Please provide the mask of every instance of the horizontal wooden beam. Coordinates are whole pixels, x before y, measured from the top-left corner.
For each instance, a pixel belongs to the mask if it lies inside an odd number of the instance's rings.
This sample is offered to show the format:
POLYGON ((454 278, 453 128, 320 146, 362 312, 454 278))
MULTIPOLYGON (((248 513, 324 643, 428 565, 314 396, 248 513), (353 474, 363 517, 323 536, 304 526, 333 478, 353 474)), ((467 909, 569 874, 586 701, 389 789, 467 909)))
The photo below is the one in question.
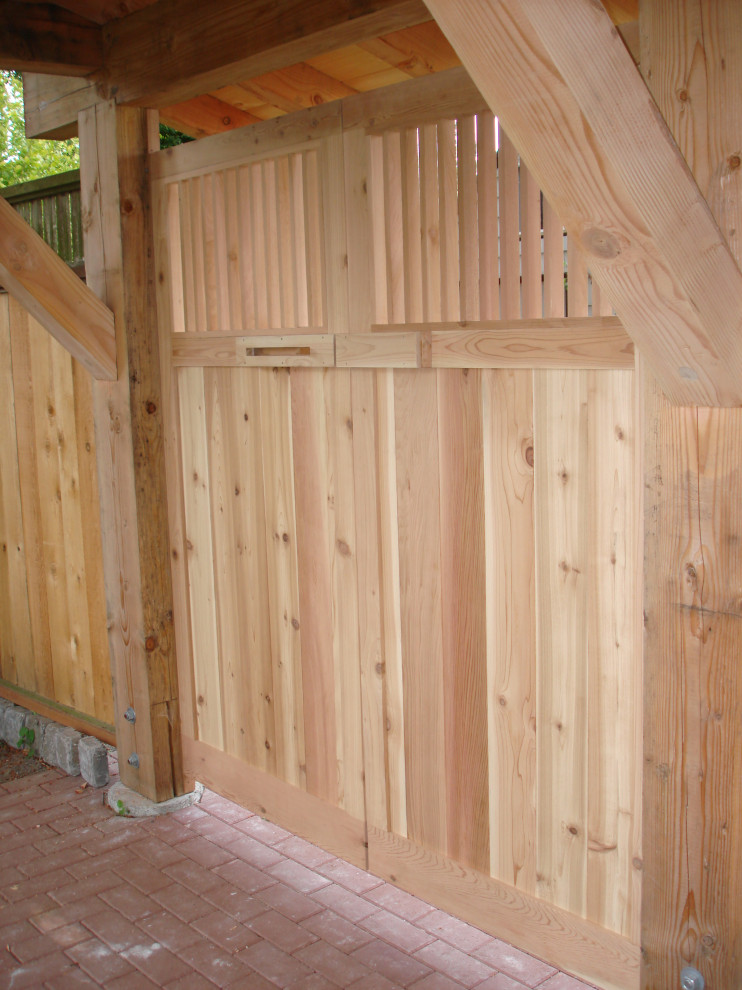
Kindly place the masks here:
POLYGON ((86 79, 59 75, 23 72, 24 113, 26 134, 29 138, 65 139, 76 136, 78 132, 78 113, 100 101, 95 84, 86 79))
POLYGON ((103 66, 103 39, 101 26, 68 10, 53 4, 20 2, 16 0, 0 0, 0 68, 34 72, 64 74, 70 76, 85 76, 103 66))
POLYGON ((431 15, 421 0, 327 0, 319 5, 300 0, 224 0, 216 6, 199 0, 162 0, 105 26, 105 72, 98 80, 118 102, 160 107, 184 101, 229 84, 288 66, 329 51, 429 20, 431 15))
POLYGON ((367 859, 364 823, 350 815, 341 808, 330 804, 301 789, 287 783, 203 742, 196 741, 183 734, 183 763, 186 786, 190 788, 197 781, 266 818, 317 844, 363 869, 367 868, 367 859))
POLYGON ((113 314, 26 222, 8 202, 0 196, 0 283, 97 379, 116 379, 116 356, 113 314))
POLYGON ((368 832, 369 871, 472 924, 608 990, 635 990, 638 984, 640 949, 627 938, 602 927, 596 923, 465 866, 438 852, 427 849, 405 838, 369 825, 368 832))
POLYGON ((589 0, 564 0, 558 4, 545 4, 540 0, 427 0, 433 13, 570 234, 582 246, 592 273, 668 394, 674 402, 713 405, 742 405, 742 274, 631 58, 603 7, 589 0))
POLYGON ((241 332, 221 333, 204 332, 171 334, 171 360, 174 367, 292 367, 383 368, 476 368, 629 369, 634 367, 634 346, 616 317, 589 318, 453 323, 381 325, 373 328, 373 332, 326 334, 306 328, 261 335, 245 335, 241 332))
POLYGON ((116 744, 114 727, 110 724, 49 699, 29 690, 17 686, 4 679, 0 679, 0 696, 39 715, 53 720, 87 734, 92 735, 101 740, 112 745, 116 744))

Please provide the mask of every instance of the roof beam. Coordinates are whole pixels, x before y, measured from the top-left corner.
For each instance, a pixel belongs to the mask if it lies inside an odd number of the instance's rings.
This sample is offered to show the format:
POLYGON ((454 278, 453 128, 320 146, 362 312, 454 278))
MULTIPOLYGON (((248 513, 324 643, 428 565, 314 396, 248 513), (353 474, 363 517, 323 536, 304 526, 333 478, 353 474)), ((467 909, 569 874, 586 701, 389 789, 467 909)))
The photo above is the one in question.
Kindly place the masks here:
POLYGON ((104 26, 106 70, 100 81, 117 102, 160 107, 181 102, 226 85, 293 64, 322 53, 431 19, 422 0, 325 0, 320 4, 299 0, 222 0, 218 3, 205 3, 201 0, 163 0, 104 26))
POLYGON ((103 66, 103 35, 100 26, 61 7, 51 4, 18 2, 18 0, 0 0, 0 68, 77 76, 85 76, 103 66))
POLYGON ((534 0, 427 0, 429 7, 569 231, 585 250, 591 270, 672 401, 683 404, 742 405, 742 275, 709 209, 652 98, 604 8, 590 0, 563 0, 557 5, 534 0))
POLYGON ((97 379, 116 379, 116 358, 113 314, 104 304, 71 270, 4 198, 0 197, 0 283, 97 379))

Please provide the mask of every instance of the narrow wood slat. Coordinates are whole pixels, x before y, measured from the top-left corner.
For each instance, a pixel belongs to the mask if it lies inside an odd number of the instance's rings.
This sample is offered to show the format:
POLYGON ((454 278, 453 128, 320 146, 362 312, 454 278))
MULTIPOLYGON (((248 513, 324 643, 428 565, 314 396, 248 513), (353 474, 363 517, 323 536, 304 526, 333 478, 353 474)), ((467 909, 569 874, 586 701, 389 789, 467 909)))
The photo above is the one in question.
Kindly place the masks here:
POLYGON ((71 652, 71 634, 67 604, 67 574, 64 555, 64 523, 62 514, 59 446, 52 346, 52 340, 46 331, 34 321, 29 321, 30 356, 34 377, 33 406, 33 434, 39 498, 40 532, 42 543, 42 578, 46 587, 54 693, 50 696, 72 708, 75 704, 71 680, 73 658, 71 652))
POLYGON ((374 250, 372 221, 369 207, 372 195, 370 184, 372 180, 368 138, 361 128, 344 131, 343 137, 344 147, 346 215, 348 251, 348 275, 349 333, 368 331, 374 318, 373 307, 374 287, 373 256, 374 250))
POLYGON ((326 327, 332 333, 343 333, 348 331, 348 310, 347 255, 348 249, 346 237, 345 198, 340 192, 344 186, 343 138, 341 129, 339 125, 322 143, 318 152, 319 186, 321 190, 321 218, 323 233, 323 245, 326 310, 326 327))
POLYGON ((586 910, 588 709, 588 630, 585 623, 588 601, 588 545, 584 523, 588 513, 586 372, 538 372, 534 375, 534 463, 536 492, 536 580, 538 615, 538 827, 537 896, 582 916, 586 910))
MULTIPOLYGON (((0 442, 0 543, 2 550, 0 557, 0 660, 3 678, 22 687, 34 690, 36 685, 36 658, 34 654, 27 573, 26 551, 23 528, 23 507, 19 459, 21 455, 17 440, 13 369, 11 359, 11 315, 10 298, 4 294, 0 299, 0 414, 5 427, 0 442)), ((22 333, 24 328, 14 327, 14 333, 22 333)))
POLYGON ((498 199, 497 154, 495 143, 495 118, 491 112, 483 112, 477 115, 477 178, 479 253, 479 315, 481 319, 500 319, 498 221, 498 199))
POLYGON ((405 715, 401 573, 400 561, 401 543, 398 534, 398 493, 395 394, 395 371, 380 371, 375 373, 376 393, 376 456, 378 467, 378 481, 382 622, 384 661, 384 708, 385 754, 387 781, 387 826, 396 834, 407 835, 408 825, 405 738, 405 715))
POLYGON ((252 191, 252 170, 248 165, 238 168, 239 226, 239 245, 241 300, 242 306, 242 325, 246 329, 254 329, 257 325, 257 297, 258 289, 255 284, 256 264, 254 256, 255 246, 252 191))
POLYGON ((222 326, 236 327, 246 327, 243 314, 241 275, 240 268, 241 264, 240 223, 240 196, 238 190, 238 174, 236 169, 227 169, 223 174, 223 191, 225 222, 225 240, 226 262, 225 267, 227 287, 227 303, 225 317, 229 322, 222 326))
POLYGON ((457 119, 457 149, 459 236, 460 306, 460 319, 465 320, 480 319, 479 294, 479 245, 477 183, 476 119, 473 115, 457 119))
POLYGON ((440 498, 441 589, 443 661, 442 680, 444 699, 445 735, 445 776, 448 856, 466 865, 487 873, 490 866, 488 776, 485 547, 481 373, 476 371, 446 371, 437 373, 440 498))
POLYGON ((520 318, 521 314, 520 286, 519 199, 518 156, 515 148, 501 126, 499 132, 498 168, 499 184, 500 252, 500 284, 501 316, 503 320, 520 318))
POLYGON ((421 202, 418 142, 418 129, 414 127, 403 130, 401 137, 402 207, 404 258, 404 286, 405 318, 406 322, 421 322, 423 317, 422 278, 421 209, 421 202))
MULTIPOLYGON (((297 555, 298 551, 294 488, 290 378, 290 371, 277 369, 250 372, 257 380, 260 398, 260 438, 262 447, 261 460, 253 469, 262 480, 264 495, 265 526, 264 533, 267 561, 267 619, 270 635, 276 732, 276 772, 280 778, 297 787, 306 788, 306 768, 302 674, 302 639, 297 555)), ((260 622, 266 623, 265 613, 260 622)))
POLYGON ((179 220, 180 240, 171 246, 172 268, 181 267, 184 292, 184 330, 195 331, 204 324, 200 322, 196 302, 196 279, 193 249, 194 240, 193 229, 193 214, 191 202, 192 183, 187 180, 177 184, 180 213, 179 220), (174 245, 179 243, 179 249, 174 245))
POLYGON ((446 320, 460 320, 459 281, 459 237, 455 122, 451 120, 438 122, 438 162, 440 218, 441 294, 441 319, 446 320))
POLYGON ((305 211, 303 155, 297 153, 290 156, 290 197, 291 227, 290 236, 293 247, 293 260, 296 283, 296 310, 295 323, 300 326, 309 326, 307 270, 306 223, 305 211))
POLYGON ((291 400, 295 504, 301 626, 302 674, 307 788, 309 792, 332 804, 338 804, 337 737, 332 602, 332 574, 328 551, 330 525, 328 517, 327 450, 323 375, 312 370, 299 370, 291 374, 291 400))
POLYGON ((406 771, 407 829, 409 837, 429 848, 447 849, 445 778, 440 769, 445 766, 445 748, 440 560, 440 513, 436 375, 431 370, 394 372, 395 405, 401 623, 406 771))
POLYGON ((425 321, 432 322, 441 320, 441 236, 440 203, 438 168, 438 130, 435 123, 422 125, 419 130, 420 149, 419 153, 420 165, 422 248, 422 267, 423 317, 425 321))
POLYGON ((266 233, 266 205, 270 203, 266 195, 263 163, 257 162, 250 165, 250 208, 252 224, 251 234, 253 271, 252 280, 255 296, 255 329, 268 329, 271 325, 269 302, 269 276, 268 267, 269 263, 266 233))
POLYGON ((213 200, 214 256, 215 271, 214 284, 216 318, 215 327, 216 331, 233 325, 230 314, 229 249, 227 238, 227 219, 225 213, 225 174, 223 170, 219 170, 214 173, 212 186, 213 200))
POLYGON ((485 497, 484 512, 486 557, 487 631, 487 696, 488 700, 490 869, 491 875, 533 895, 536 891, 536 704, 537 694, 534 517, 534 454, 532 373, 522 371, 491 371, 483 373, 483 425, 485 497))
POLYGON ((211 504, 209 494, 208 442, 205 423, 204 371, 196 368, 184 368, 178 372, 178 384, 185 519, 185 541, 191 614, 194 618, 191 628, 193 667, 192 676, 198 738, 218 748, 224 748, 224 730, 222 710, 222 692, 224 688, 217 673, 219 652, 213 564, 214 560, 211 521, 211 504))
POLYGON ((387 324, 390 320, 389 309, 387 248, 386 237, 386 195, 384 167, 384 145, 382 137, 370 136, 368 140, 369 184, 369 209, 371 221, 372 257, 372 289, 373 297, 372 320, 375 324, 387 324))
POLYGON ((194 315, 195 323, 193 329, 208 328, 207 282, 205 248, 203 206, 203 183, 201 178, 197 177, 189 181, 190 231, 190 240, 188 244, 192 249, 193 267, 192 275, 194 290, 194 315))
POLYGON ((382 589, 380 548, 381 536, 379 524, 379 482, 376 452, 377 441, 376 426, 377 421, 375 371, 355 371, 351 378, 352 404, 354 485, 356 496, 356 555, 358 575, 358 626, 363 742, 364 795, 366 821, 384 829, 389 828, 388 816, 386 756, 387 729, 384 699, 387 674, 385 660, 382 619, 382 589))
POLYGON ((293 233, 294 226, 292 215, 290 161, 288 156, 282 156, 276 160, 276 196, 277 222, 280 263, 281 327, 294 326, 300 322, 297 317, 297 300, 296 277, 294 262, 293 233))
POLYGON ((542 288, 541 195, 539 187, 525 165, 521 163, 520 172, 521 255, 522 281, 522 318, 538 318, 543 314, 542 288))
POLYGON ((322 213, 318 155, 314 150, 304 154, 304 197, 306 213, 306 229, 308 284, 308 304, 309 326, 327 326, 327 307, 325 291, 325 271, 326 267, 325 250, 321 227, 321 217, 322 213))
POLYGON ((361 667, 358 629, 359 615, 354 469, 353 456, 353 420, 350 371, 337 370, 325 376, 325 403, 328 439, 327 461, 329 524, 329 544, 327 551, 332 571, 332 637, 334 657, 337 734, 337 768, 339 805, 355 817, 363 818, 364 812, 362 715, 361 710, 361 667))
MULTIPOLYGON (((266 328, 280 328, 284 325, 282 318, 281 251, 277 209, 277 159, 267 159, 262 162, 262 194, 264 198, 262 206, 264 221, 263 241, 265 257, 262 264, 266 281, 267 301, 266 328)), ((261 249, 261 241, 256 241, 256 252, 261 249)))
POLYGON ((406 322, 405 298, 405 262, 403 189, 401 136, 397 131, 383 135, 385 241, 386 245, 386 267, 387 303, 390 322, 406 322))
POLYGON ((215 224, 214 191, 217 172, 209 172, 200 177, 201 193, 200 203, 203 244, 204 281, 206 316, 205 328, 211 331, 218 331, 220 327, 219 287, 218 278, 219 271, 218 256, 221 247, 219 243, 215 224))
POLYGON ((642 687, 639 664, 641 634, 640 617, 637 460, 639 427, 636 422, 632 372, 592 373, 588 374, 588 465, 591 495, 589 519, 590 579, 588 686, 588 794, 587 915, 593 920, 636 941, 639 933, 639 905, 641 901, 641 871, 637 867, 641 858, 640 793, 642 687))
POLYGON ((85 578, 92 670, 92 708, 86 713, 112 725, 114 719, 106 615, 105 589, 102 565, 102 535, 100 526, 95 524, 99 516, 99 497, 96 448, 95 443, 92 385, 90 376, 77 362, 73 362, 72 367, 77 445, 78 479, 84 558, 83 567, 85 578))
POLYGON ((569 236, 567 240, 567 316, 572 317, 583 317, 588 315, 588 298, 587 294, 588 276, 586 261, 584 254, 573 236, 569 236))
POLYGON ((544 296, 543 313, 544 318, 565 317, 564 235, 562 223, 544 196, 543 201, 544 261, 544 296))

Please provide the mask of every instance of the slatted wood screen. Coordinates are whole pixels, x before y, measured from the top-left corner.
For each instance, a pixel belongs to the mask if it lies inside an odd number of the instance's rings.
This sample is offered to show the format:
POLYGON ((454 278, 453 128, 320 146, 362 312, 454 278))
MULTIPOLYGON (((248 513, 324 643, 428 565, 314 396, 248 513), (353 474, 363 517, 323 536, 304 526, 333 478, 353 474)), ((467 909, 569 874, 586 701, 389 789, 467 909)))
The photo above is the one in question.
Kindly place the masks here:
POLYGON ((311 368, 297 345, 294 367, 249 367, 252 357, 221 349, 224 332, 240 332, 333 331, 337 347, 351 328, 389 339, 389 326, 582 315, 601 304, 580 256, 568 245, 566 286, 564 232, 502 131, 496 153, 494 117, 486 111, 399 128, 343 128, 339 115, 308 141, 306 125, 251 143, 219 140, 156 161, 164 364, 172 367, 169 473, 186 772, 255 804, 326 845, 483 926, 611 987, 637 985, 640 887, 641 695, 637 440, 633 371, 544 368, 311 368), (221 341, 186 360, 177 340, 190 334, 221 341))
MULTIPOLYGON (((90 375, 16 302, 4 293, 0 295, 0 398, 4 428, 0 440, 0 673, 0 694, 8 694, 35 709, 49 701, 107 724, 110 735, 113 712, 103 577, 90 375), (27 701, 12 694, 13 687, 32 694, 27 701)), ((69 712, 54 716, 67 722, 69 712)))

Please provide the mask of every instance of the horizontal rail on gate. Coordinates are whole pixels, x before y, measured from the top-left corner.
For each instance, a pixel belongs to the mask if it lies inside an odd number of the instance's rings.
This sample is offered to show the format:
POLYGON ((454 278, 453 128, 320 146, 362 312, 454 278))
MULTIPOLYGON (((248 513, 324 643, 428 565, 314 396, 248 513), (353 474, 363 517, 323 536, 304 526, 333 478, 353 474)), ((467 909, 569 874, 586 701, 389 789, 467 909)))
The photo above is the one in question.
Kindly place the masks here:
POLYGON ((634 365, 634 345, 616 316, 512 321, 475 321, 455 323, 379 325, 367 333, 327 334, 316 328, 298 328, 275 333, 247 334, 243 331, 180 333, 171 333, 171 354, 173 367, 293 367, 382 368, 496 368, 606 370, 632 369, 634 365))

